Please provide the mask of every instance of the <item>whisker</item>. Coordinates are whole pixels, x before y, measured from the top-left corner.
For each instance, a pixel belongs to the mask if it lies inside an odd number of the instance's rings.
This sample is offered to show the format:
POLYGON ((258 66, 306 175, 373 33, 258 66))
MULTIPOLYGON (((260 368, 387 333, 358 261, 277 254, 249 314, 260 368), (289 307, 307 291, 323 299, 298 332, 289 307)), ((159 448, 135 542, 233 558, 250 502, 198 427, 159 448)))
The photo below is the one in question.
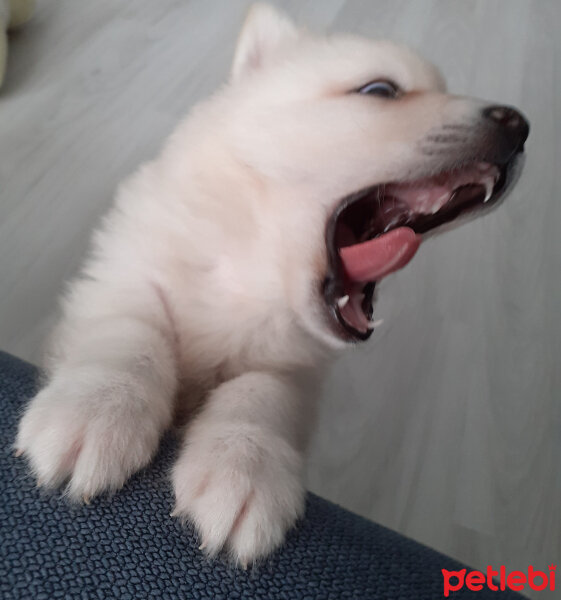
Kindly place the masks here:
POLYGON ((454 134, 431 134, 426 137, 426 140, 429 141, 440 144, 444 143, 455 144, 460 144, 467 143, 468 139, 466 136, 461 136, 454 134))
POLYGON ((452 123, 442 124, 441 129, 444 130, 465 131, 471 130, 471 126, 464 124, 462 124, 452 123))

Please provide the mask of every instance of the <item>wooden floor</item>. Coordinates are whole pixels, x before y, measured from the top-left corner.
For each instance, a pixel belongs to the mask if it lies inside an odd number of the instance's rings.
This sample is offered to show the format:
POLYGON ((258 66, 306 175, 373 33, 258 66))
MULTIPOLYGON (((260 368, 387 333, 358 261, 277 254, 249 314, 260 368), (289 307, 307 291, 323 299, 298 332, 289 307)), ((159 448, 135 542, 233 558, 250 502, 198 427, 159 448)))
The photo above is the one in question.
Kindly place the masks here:
MULTIPOLYGON (((339 29, 402 40, 419 49, 443 69, 452 90, 515 104, 528 115, 532 125, 525 173, 515 193, 497 213, 427 243, 411 266, 384 285, 376 315, 386 321, 367 348, 343 358, 328 381, 323 414, 310 465, 310 488, 350 508, 476 566, 505 564, 510 569, 544 568, 561 560, 561 115, 561 1, 548 0, 293 0, 281 3, 294 17, 313 28, 339 29)), ((153 155, 183 112, 218 86, 227 73, 236 33, 248 3, 242 0, 96 0, 40 0, 36 19, 11 40, 9 71, 0 100, 0 347, 35 361, 63 281, 78 268, 91 228, 110 203, 116 184, 143 160, 153 155)))

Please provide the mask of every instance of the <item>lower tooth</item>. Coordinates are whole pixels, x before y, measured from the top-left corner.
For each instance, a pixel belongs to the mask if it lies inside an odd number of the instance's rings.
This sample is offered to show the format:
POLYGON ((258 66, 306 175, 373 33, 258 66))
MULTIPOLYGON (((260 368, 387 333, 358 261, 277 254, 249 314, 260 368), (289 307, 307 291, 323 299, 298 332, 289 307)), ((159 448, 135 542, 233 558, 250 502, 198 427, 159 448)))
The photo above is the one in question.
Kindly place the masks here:
POLYGON ((385 319, 379 319, 375 321, 370 321, 368 324, 368 329, 374 329, 379 326, 383 324, 384 320, 385 319))

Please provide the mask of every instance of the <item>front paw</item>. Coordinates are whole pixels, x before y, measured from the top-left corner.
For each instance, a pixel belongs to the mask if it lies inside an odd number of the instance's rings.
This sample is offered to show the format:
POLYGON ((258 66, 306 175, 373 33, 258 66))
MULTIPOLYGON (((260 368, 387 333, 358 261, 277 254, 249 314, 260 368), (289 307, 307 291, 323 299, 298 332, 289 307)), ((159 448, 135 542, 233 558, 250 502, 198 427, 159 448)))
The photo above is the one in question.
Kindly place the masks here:
POLYGON ((88 500, 103 491, 119 489, 130 475, 148 463, 157 448, 160 429, 153 414, 153 408, 149 407, 133 382, 120 375, 95 373, 74 373, 52 382, 31 401, 20 423, 16 443, 16 454, 25 454, 40 486, 56 487, 68 481, 66 491, 71 498, 88 500))
POLYGON ((233 561, 244 567, 269 554, 283 542, 287 530, 293 526, 304 510, 305 492, 302 482, 302 456, 280 437, 259 427, 245 424, 222 424, 199 431, 194 427, 173 472, 173 481, 177 504, 172 515, 192 521, 200 536, 202 549, 209 555, 214 555, 224 548, 228 551, 233 561))

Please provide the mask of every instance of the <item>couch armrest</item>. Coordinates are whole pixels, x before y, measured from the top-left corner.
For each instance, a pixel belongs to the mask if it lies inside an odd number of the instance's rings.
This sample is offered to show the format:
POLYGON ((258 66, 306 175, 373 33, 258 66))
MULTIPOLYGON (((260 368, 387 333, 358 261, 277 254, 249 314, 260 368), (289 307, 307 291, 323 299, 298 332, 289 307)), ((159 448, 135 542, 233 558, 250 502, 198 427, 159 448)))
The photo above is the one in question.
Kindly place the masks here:
MULTIPOLYGON (((25 402, 37 387, 38 371, 34 366, 0 352, 1 457, 0 462, 0 597, 8 599, 32 599, 39 600, 101 598, 140 600, 145 598, 180 599, 323 600, 327 599, 434 600, 443 596, 443 580, 441 569, 458 570, 462 565, 401 535, 366 520, 309 493, 305 517, 289 535, 286 544, 270 558, 247 572, 236 570, 219 560, 207 560, 197 549, 198 541, 191 530, 168 516, 174 502, 168 476, 176 448, 172 435, 164 438, 159 454, 150 466, 132 478, 122 490, 113 496, 94 499, 90 506, 72 505, 56 493, 38 489, 29 474, 24 460, 13 456, 12 446, 19 417, 25 402)), ((471 598, 482 600, 497 596, 488 591, 471 592, 465 588, 449 596, 455 599, 471 598)), ((522 596, 507 591, 500 594, 503 600, 513 600, 522 596)))

